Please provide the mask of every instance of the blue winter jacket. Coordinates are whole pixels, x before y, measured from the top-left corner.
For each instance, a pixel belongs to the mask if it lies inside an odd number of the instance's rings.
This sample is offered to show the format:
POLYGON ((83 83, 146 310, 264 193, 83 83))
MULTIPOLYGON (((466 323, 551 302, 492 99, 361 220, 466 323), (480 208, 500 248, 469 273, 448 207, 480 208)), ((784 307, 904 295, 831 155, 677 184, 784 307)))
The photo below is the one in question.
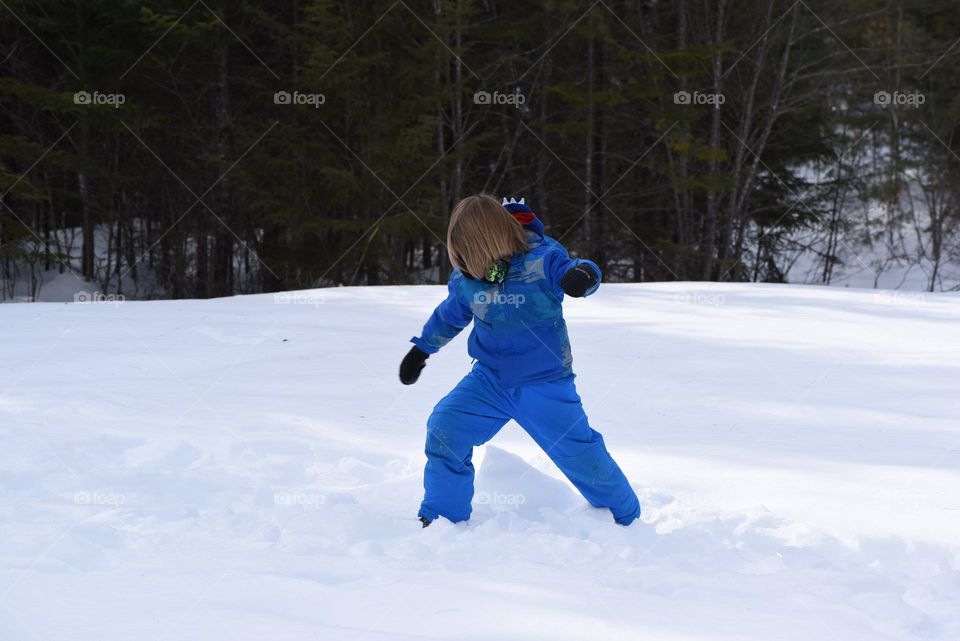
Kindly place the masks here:
MULTIPOLYGON (((468 354, 493 371, 503 387, 514 387, 528 382, 558 379, 572 374, 572 354, 561 305, 564 295, 560 282, 568 270, 580 264, 589 264, 600 274, 599 268, 592 261, 570 258, 565 248, 557 241, 544 235, 542 223, 533 216, 522 219, 529 251, 512 256, 504 283, 492 283, 467 277, 458 270, 453 270, 448 283, 448 296, 435 310, 425 325, 420 336, 410 340, 427 355, 435 353, 452 339, 473 320, 474 326, 468 340, 468 354)), ((584 295, 591 295, 599 286, 599 282, 584 295)))

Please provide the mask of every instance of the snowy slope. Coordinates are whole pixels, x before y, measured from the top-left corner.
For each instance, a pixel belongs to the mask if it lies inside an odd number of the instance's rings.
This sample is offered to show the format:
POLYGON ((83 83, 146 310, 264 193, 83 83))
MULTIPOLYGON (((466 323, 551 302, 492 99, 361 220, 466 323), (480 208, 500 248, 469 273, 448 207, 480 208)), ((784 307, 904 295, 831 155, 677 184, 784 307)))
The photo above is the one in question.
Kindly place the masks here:
POLYGON ((641 496, 644 521, 624 529, 580 499, 518 426, 510 425, 478 455, 478 495, 470 524, 437 523, 422 532, 414 517, 420 497, 424 422, 433 404, 466 372, 465 333, 430 361, 419 383, 406 389, 395 378, 408 341, 445 292, 441 287, 349 288, 214 300, 0 306, 0 427, 0 639, 7 641, 398 639, 902 640, 960 638, 960 296, 789 286, 674 283, 604 286, 594 298, 565 302, 584 407, 641 496))

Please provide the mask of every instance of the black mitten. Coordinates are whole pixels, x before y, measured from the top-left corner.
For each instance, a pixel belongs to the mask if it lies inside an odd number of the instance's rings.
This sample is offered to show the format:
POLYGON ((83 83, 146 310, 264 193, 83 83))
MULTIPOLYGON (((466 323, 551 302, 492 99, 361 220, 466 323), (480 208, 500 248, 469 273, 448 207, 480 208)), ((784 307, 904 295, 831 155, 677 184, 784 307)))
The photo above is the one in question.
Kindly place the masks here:
POLYGON ((400 366, 399 375, 401 382, 405 385, 410 385, 417 381, 422 370, 425 366, 425 361, 430 356, 415 346, 413 346, 403 359, 400 366))
POLYGON ((599 275, 593 268, 586 264, 579 264, 566 272, 561 281, 561 287, 566 294, 573 297, 580 297, 584 296, 586 292, 596 285, 599 280, 599 275))

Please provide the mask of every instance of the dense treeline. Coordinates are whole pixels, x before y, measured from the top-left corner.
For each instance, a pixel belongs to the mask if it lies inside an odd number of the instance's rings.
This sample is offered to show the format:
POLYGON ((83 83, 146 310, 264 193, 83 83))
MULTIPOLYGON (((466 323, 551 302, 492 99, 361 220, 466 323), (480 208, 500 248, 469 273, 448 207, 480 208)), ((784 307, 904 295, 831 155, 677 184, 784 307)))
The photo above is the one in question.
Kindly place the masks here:
POLYGON ((251 0, 5 0, 0 12, 0 277, 9 296, 18 282, 38 283, 59 271, 72 271, 107 291, 142 297, 201 297, 340 284, 379 284, 444 281, 448 267, 442 247, 451 204, 471 192, 526 196, 548 226, 574 252, 592 256, 613 280, 782 280, 797 260, 807 261, 807 280, 826 282, 858 263, 878 275, 895 265, 919 265, 931 290, 944 288, 944 266, 958 259, 960 19, 953 0, 742 1, 397 0, 255 2, 251 0))

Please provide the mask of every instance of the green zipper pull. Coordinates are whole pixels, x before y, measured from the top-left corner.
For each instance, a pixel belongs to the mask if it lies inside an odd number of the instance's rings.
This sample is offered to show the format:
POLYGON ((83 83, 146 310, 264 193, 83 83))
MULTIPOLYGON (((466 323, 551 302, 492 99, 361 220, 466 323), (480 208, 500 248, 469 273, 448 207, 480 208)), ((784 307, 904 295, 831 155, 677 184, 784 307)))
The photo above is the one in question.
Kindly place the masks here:
POLYGON ((508 270, 508 266, 506 262, 502 260, 499 260, 492 266, 489 269, 483 279, 491 283, 501 283, 505 280, 508 270))

